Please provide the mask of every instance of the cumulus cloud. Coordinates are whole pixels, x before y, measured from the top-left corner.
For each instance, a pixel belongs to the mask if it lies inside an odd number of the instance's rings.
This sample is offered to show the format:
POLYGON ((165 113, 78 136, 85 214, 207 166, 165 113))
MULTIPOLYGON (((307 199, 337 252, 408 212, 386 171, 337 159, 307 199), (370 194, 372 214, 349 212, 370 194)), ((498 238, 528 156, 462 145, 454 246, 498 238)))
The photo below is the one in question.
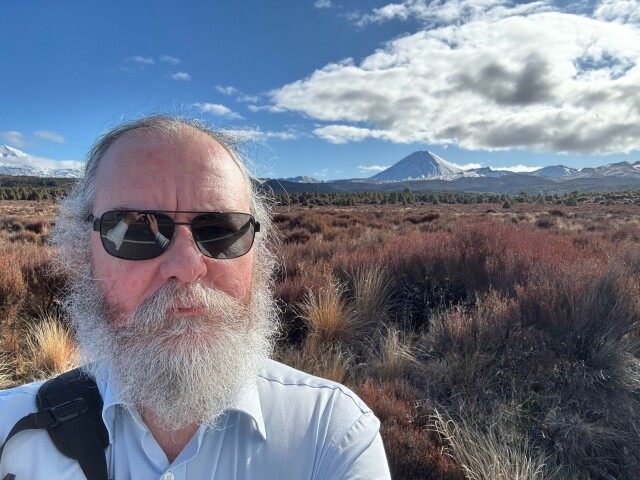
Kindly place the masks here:
POLYGON ((217 84, 214 88, 220 93, 224 94, 225 95, 233 95, 237 93, 238 91, 237 89, 231 86, 224 87, 217 84))
POLYGON ((181 59, 172 56, 166 55, 162 55, 160 58, 161 61, 172 65, 177 65, 181 63, 181 59))
POLYGON ((332 5, 331 0, 316 0, 314 3, 314 7, 318 9, 330 8, 332 5))
POLYGON ((139 64, 140 65, 147 66, 154 65, 156 61, 152 58, 142 56, 138 55, 139 56, 128 57, 127 61, 139 64))
POLYGON ((594 12, 594 17, 601 20, 619 23, 628 23, 632 22, 636 23, 640 23, 640 1, 636 0, 603 0, 594 12))
POLYGON ((223 105, 219 104, 207 103, 196 103, 192 106, 197 109, 202 113, 206 113, 215 116, 221 117, 225 117, 231 119, 242 119, 243 117, 237 113, 231 110, 227 107, 223 105))
POLYGON ((357 141, 361 141, 367 138, 375 138, 388 139, 387 132, 380 130, 372 130, 367 128, 363 128, 345 125, 329 125, 322 127, 316 128, 312 131, 315 135, 331 143, 340 144, 357 141))
POLYGON ((170 76, 173 80, 182 81, 187 81, 191 80, 191 78, 189 74, 185 72, 177 72, 179 73, 171 74, 170 76))
POLYGON ((236 99, 238 102, 249 103, 254 103, 258 102, 260 98, 257 96, 242 94, 236 99))
POLYGON ((398 4, 390 4, 360 18, 361 25, 413 18, 424 22, 425 28, 390 41, 360 61, 348 59, 326 65, 309 76, 270 92, 271 106, 255 106, 255 110, 292 111, 328 124, 315 128, 314 135, 333 143, 344 143, 376 138, 398 143, 454 144, 469 150, 503 150, 519 148, 541 151, 593 154, 629 153, 640 149, 640 27, 632 23, 617 23, 621 18, 629 20, 637 3, 620 0, 604 0, 591 15, 561 10, 546 1, 519 4, 506 0, 409 0, 398 4))
POLYGON ((27 144, 22 133, 18 131, 0 131, 0 138, 6 142, 16 147, 23 147, 27 144))
POLYGON ((281 113, 286 111, 287 109, 286 108, 273 105, 262 105, 264 106, 249 105, 248 108, 250 111, 254 113, 262 111, 267 111, 273 113, 281 113))
POLYGON ((264 133, 267 138, 274 138, 280 140, 294 140, 299 138, 299 134, 297 132, 290 130, 285 131, 268 131, 264 133))
POLYGON ((371 165, 369 166, 359 165, 358 168, 362 173, 375 172, 380 172, 385 170, 389 168, 389 166, 371 165))
POLYGON ((38 138, 59 143, 64 143, 65 139, 64 136, 63 136, 56 132, 52 131, 37 131, 33 134, 38 138))

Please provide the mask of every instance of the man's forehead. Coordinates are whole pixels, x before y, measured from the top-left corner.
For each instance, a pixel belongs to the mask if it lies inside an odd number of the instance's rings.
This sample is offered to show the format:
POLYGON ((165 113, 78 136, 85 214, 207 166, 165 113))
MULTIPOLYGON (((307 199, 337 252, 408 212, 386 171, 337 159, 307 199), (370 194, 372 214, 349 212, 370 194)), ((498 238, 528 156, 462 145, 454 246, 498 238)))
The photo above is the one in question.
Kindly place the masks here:
MULTIPOLYGON (((154 132, 137 131, 130 132, 115 142, 105 153, 98 168, 96 181, 98 205, 104 199, 110 208, 118 195, 139 198, 141 194, 155 207, 168 198, 182 199, 200 197, 210 197, 214 200, 230 205, 242 199, 249 199, 250 191, 245 173, 222 145, 213 138, 205 133, 190 129, 170 135, 159 135, 154 132)), ((243 200, 237 208, 246 209, 243 200)), ((200 200, 194 203, 199 204, 204 203, 200 200)))
POLYGON ((105 152, 98 168, 98 176, 103 171, 108 171, 114 168, 118 170, 118 175, 128 171, 143 169, 169 168, 174 167, 185 173, 189 171, 200 172, 204 169, 228 175, 238 173, 246 180, 246 173, 239 163, 221 143, 206 133, 196 130, 186 125, 182 130, 169 133, 139 130, 128 132, 113 143, 105 152))

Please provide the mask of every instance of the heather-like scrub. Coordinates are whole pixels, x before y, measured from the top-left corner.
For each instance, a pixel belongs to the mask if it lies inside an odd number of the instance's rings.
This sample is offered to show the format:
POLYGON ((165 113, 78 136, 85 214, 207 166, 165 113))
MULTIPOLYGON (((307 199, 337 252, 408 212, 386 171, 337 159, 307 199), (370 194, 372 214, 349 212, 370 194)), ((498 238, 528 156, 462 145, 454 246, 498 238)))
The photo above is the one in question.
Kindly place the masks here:
MULTIPOLYGON (((509 210, 500 208, 503 203, 459 205, 380 205, 373 207, 291 207, 277 214, 274 221, 281 232, 283 261, 275 289, 284 315, 275 358, 295 367, 343 383, 357 391, 378 416, 393 478, 422 478, 446 480, 514 478, 525 479, 635 479, 640 465, 640 262, 637 205, 619 205, 535 205, 511 201, 509 210)), ((37 369, 52 372, 59 367, 37 368, 26 344, 28 326, 42 324, 37 312, 54 315, 67 278, 48 276, 51 249, 25 239, 31 234, 45 236, 49 217, 42 211, 35 220, 14 210, 4 210, 0 202, 0 224, 4 212, 6 228, 0 231, 0 310, 2 342, 9 383, 29 379, 37 369)))
POLYGON ((420 401, 421 393, 405 383, 396 381, 379 385, 368 382, 357 388, 356 392, 376 414, 381 422, 381 434, 383 439, 392 476, 396 480, 428 479, 433 480, 465 480, 461 469, 451 457, 443 453, 444 447, 443 438, 427 425, 427 418, 421 415, 418 408, 420 401))

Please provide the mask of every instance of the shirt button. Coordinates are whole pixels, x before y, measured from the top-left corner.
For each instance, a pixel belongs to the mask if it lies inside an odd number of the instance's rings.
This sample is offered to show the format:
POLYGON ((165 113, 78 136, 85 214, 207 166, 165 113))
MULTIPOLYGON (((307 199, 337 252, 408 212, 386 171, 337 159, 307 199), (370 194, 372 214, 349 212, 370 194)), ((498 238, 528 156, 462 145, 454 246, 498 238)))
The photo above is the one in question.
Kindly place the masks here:
POLYGON ((164 480, 174 480, 174 474, 172 472, 168 472, 161 478, 164 480))

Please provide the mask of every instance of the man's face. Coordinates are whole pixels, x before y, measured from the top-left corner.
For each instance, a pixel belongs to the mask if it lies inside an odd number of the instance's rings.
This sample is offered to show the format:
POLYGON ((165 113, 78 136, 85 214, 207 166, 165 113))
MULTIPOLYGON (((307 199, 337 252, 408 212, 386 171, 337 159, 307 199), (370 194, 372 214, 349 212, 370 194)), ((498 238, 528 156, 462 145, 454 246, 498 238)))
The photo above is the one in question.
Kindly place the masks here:
MULTIPOLYGON (((208 212, 213 211, 250 212, 247 185, 238 167, 223 148, 207 135, 186 127, 177 138, 166 140, 140 132, 124 136, 107 150, 98 169, 94 213, 97 218, 107 211, 116 209, 208 212)), ((103 249, 98 233, 92 234, 92 253, 93 273, 107 300, 119 317, 110 319, 116 325, 124 321, 147 299, 169 282, 188 285, 197 281, 202 285, 219 291, 248 303, 252 281, 253 251, 237 259, 217 260, 203 256, 195 246, 189 225, 177 225, 173 239, 168 249, 157 258, 140 261, 123 260, 111 256, 103 249)), ((202 305, 176 305, 169 314, 179 317, 201 315, 202 305)), ((175 214, 174 221, 189 222, 195 214, 175 214)))

